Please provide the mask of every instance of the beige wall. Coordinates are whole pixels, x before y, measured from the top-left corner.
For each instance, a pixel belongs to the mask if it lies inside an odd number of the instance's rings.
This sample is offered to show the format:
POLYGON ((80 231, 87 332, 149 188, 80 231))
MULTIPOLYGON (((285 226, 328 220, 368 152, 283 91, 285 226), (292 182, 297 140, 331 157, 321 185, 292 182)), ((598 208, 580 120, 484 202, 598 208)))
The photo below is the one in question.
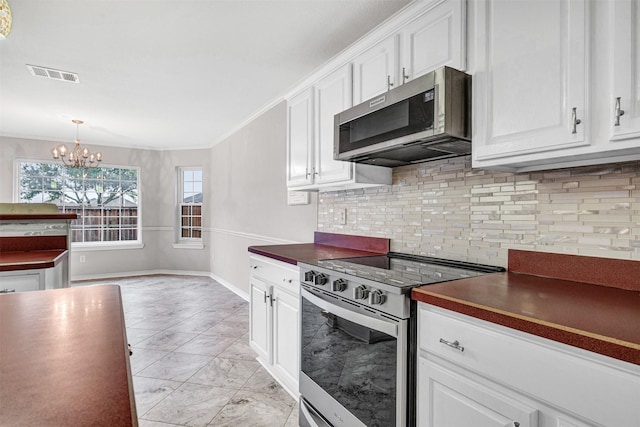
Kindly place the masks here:
POLYGON ((286 102, 281 102, 211 150, 211 168, 212 230, 210 242, 212 254, 212 272, 217 279, 237 287, 240 294, 248 295, 248 246, 296 242, 312 242, 317 220, 316 211, 316 194, 311 194, 309 205, 287 206, 286 173, 286 102))
POLYGON ((318 213, 318 230, 390 238, 392 251, 402 252, 506 266, 508 248, 640 260, 640 162, 636 162, 518 174, 489 172, 470 168, 470 157, 453 159, 397 168, 393 171, 393 186, 365 190, 322 193, 319 198, 318 213), (338 225, 334 220, 334 209, 347 209, 347 225, 338 225))
MULTIPOLYGON (((143 249, 111 250, 90 251, 72 250, 70 275, 72 280, 120 275, 130 273, 162 270, 166 271, 209 272, 209 246, 202 250, 173 249, 172 244, 175 240, 176 169, 177 166, 202 166, 205 174, 205 195, 209 190, 210 150, 155 151, 90 145, 91 150, 102 151, 105 164, 120 166, 135 166, 140 168, 140 187, 143 249), (86 257, 86 262, 80 264, 79 259, 80 254, 86 257)), ((49 150, 58 143, 47 141, 19 139, 2 137, 0 141, 0 202, 12 202, 14 191, 14 159, 41 160, 50 160, 49 150)), ((205 240, 210 232, 211 200, 204 199, 205 223, 205 240)))

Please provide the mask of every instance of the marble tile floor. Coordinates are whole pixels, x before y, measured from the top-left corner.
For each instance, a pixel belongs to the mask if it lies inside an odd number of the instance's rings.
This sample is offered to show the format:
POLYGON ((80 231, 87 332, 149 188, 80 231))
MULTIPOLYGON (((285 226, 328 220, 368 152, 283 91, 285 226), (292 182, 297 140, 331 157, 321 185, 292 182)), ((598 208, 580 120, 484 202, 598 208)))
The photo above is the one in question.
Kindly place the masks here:
POLYGON ((255 359, 256 355, 249 345, 249 306, 246 301, 210 278, 193 276, 155 275, 76 283, 72 286, 83 286, 100 283, 114 283, 121 287, 128 341, 132 347, 131 366, 138 418, 140 427, 192 426, 197 427, 298 427, 298 407, 296 402, 264 369, 255 359))

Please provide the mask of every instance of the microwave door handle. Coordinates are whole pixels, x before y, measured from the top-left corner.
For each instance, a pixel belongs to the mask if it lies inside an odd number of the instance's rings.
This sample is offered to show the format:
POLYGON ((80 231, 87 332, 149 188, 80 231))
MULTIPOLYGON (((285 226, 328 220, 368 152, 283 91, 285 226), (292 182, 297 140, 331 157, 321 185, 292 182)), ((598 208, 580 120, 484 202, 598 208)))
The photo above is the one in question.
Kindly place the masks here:
POLYGON ((312 294, 304 289, 301 289, 301 296, 318 307, 330 313, 338 316, 347 320, 384 333, 393 337, 398 337, 398 324, 394 322, 386 321, 364 315, 342 307, 335 305, 312 294))

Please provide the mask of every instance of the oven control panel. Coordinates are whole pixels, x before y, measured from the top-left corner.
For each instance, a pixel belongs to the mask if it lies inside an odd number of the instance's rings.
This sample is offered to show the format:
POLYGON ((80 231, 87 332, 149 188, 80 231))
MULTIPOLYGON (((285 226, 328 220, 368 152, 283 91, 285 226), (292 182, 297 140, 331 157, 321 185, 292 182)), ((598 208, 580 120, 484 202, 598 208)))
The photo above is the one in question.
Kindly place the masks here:
POLYGON ((310 269, 301 266, 301 282, 323 290, 325 292, 333 295, 347 301, 368 307, 400 317, 404 317, 409 309, 409 296, 399 293, 393 293, 383 289, 376 287, 376 282, 370 281, 365 282, 361 279, 346 274, 324 269, 317 267, 310 269))

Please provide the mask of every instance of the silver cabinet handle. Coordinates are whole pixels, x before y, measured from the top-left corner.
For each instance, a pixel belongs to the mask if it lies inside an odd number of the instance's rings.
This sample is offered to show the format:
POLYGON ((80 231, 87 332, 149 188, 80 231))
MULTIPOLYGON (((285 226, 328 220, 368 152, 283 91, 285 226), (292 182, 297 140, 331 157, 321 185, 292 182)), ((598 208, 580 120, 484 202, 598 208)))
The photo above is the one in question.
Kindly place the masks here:
POLYGON ((581 120, 577 118, 577 109, 578 108, 574 107, 572 109, 572 119, 571 117, 572 123, 572 134, 576 134, 577 132, 577 125, 581 124, 581 120))
POLYGON ((0 293, 13 293, 17 291, 14 289, 10 289, 7 288, 0 290, 0 293))
POLYGON ((406 70, 404 66, 402 69, 402 72, 403 82, 405 82, 409 79, 409 75, 407 73, 406 75, 406 70))
POLYGON ((391 89, 394 85, 391 81, 391 77, 392 76, 388 75, 387 84, 388 82, 388 90, 392 90, 391 89))
POLYGON ((267 293, 268 292, 264 291, 264 301, 265 305, 267 301, 267 293))
POLYGON ((625 111, 621 109, 621 97, 617 97, 615 103, 615 119, 614 126, 620 126, 620 117, 624 115, 625 111))
POLYGON ((462 346, 460 346, 460 344, 458 340, 453 341, 453 342, 445 340, 442 338, 440 338, 439 342, 462 352, 464 351, 464 347, 462 346))

